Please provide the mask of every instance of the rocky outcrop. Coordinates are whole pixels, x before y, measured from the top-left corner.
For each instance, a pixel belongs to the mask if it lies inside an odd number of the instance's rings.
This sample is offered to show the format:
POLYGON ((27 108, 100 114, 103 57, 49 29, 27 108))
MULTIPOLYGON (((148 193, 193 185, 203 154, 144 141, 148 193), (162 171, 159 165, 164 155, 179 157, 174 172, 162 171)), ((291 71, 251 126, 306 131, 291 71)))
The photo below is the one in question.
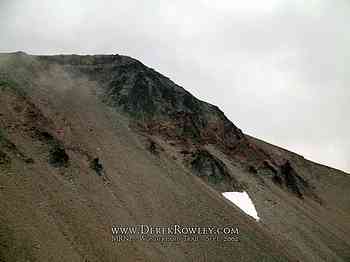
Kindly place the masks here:
POLYGON ((295 194, 299 197, 302 198, 305 193, 307 193, 307 190, 309 190, 309 185, 307 181, 297 174, 297 173, 289 161, 286 161, 281 167, 281 174, 284 180, 286 186, 291 192, 295 194))
POLYGON ((206 150, 198 150, 192 154, 191 168, 193 173, 218 190, 222 192, 233 191, 242 191, 242 187, 236 179, 230 173, 227 167, 222 161, 211 154, 206 150))
POLYGON ((95 171, 97 175, 102 176, 104 173, 104 169, 102 164, 101 163, 99 158, 94 158, 90 163, 90 168, 94 170, 95 171))
POLYGON ((316 195, 313 189, 309 184, 307 180, 300 176, 289 160, 285 160, 281 165, 271 163, 269 160, 264 160, 258 168, 250 166, 248 171, 253 174, 258 176, 260 179, 260 181, 264 181, 264 179, 269 179, 278 186, 287 190, 296 196, 302 199, 306 196, 309 196, 313 199, 320 203, 322 202, 320 198, 316 195))
POLYGON ((52 166, 57 167, 67 167, 69 164, 69 157, 62 142, 49 133, 45 131, 40 131, 38 128, 34 131, 36 132, 34 136, 38 139, 43 143, 49 147, 49 154, 48 161, 52 166))

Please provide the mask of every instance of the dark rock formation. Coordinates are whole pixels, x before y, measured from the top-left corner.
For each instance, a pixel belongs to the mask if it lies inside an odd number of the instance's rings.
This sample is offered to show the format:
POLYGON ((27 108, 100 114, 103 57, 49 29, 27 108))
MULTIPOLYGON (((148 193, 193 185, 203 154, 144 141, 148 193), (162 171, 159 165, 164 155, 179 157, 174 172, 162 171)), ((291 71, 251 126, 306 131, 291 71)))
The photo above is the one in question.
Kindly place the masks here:
POLYGON ((68 167, 69 157, 65 151, 64 148, 58 145, 54 145, 50 150, 49 161, 50 164, 55 167, 68 167))
POLYGON ((65 150, 63 143, 61 142, 48 132, 46 131, 35 130, 35 134, 34 136, 49 147, 49 160, 48 160, 51 165, 55 167, 67 167, 69 164, 69 157, 65 150))
POLYGON ((90 166, 90 168, 94 170, 97 174, 97 175, 102 176, 104 172, 104 170, 103 166, 100 162, 99 158, 95 158, 91 161, 90 166))
POLYGON ((219 159, 215 157, 206 150, 198 150, 192 154, 193 159, 191 162, 191 167, 194 174, 200 177, 205 181, 221 191, 239 191, 242 189, 240 185, 236 179, 230 174, 225 164, 219 159))
POLYGON ((284 177, 285 183, 288 189, 302 199, 303 195, 303 191, 304 193, 309 187, 308 183, 303 178, 299 176, 292 166, 289 161, 286 161, 281 167, 281 175, 284 177))
POLYGON ((158 155, 159 152, 158 151, 156 143, 152 140, 147 141, 149 142, 148 149, 152 154, 157 155, 158 155))
POLYGON ((266 176, 273 175, 271 176, 277 175, 278 171, 277 167, 270 162, 271 161, 265 160, 264 160, 261 165, 259 169, 259 174, 264 175, 268 175, 266 176))
POLYGON ((248 172, 252 174, 257 174, 258 172, 258 171, 255 166, 249 166, 248 168, 248 172))

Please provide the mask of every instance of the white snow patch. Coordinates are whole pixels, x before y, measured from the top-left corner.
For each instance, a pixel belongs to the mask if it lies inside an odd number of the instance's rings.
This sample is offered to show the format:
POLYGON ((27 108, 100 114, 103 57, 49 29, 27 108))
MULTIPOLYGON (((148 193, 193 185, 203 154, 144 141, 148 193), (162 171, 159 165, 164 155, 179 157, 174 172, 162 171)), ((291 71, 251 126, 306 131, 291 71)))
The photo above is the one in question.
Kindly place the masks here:
POLYGON ((225 197, 225 198, 229 200, 237 206, 243 211, 250 216, 254 218, 258 221, 260 220, 259 215, 258 217, 257 211, 251 199, 247 193, 248 192, 242 191, 244 192, 225 192, 221 194, 225 197))

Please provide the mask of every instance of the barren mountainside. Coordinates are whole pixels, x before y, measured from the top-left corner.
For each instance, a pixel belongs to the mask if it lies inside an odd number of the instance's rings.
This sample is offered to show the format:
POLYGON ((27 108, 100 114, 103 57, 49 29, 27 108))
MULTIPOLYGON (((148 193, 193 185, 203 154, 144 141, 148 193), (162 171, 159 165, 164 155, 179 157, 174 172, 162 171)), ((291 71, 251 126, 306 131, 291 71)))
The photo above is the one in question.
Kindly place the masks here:
POLYGON ((130 57, 115 55, 80 56, 74 55, 34 56, 19 52, 0 55, 0 261, 261 261, 350 261, 350 175, 338 170, 314 163, 294 153, 247 135, 230 121, 218 107, 199 100, 166 77, 130 57), (145 224, 160 225, 179 224, 207 226, 212 225, 236 225, 240 230, 238 243, 208 241, 167 243, 134 241, 115 244, 111 240, 111 226, 115 225, 145 224), (255 205, 261 221, 256 221, 223 197, 221 192, 247 191, 255 205))

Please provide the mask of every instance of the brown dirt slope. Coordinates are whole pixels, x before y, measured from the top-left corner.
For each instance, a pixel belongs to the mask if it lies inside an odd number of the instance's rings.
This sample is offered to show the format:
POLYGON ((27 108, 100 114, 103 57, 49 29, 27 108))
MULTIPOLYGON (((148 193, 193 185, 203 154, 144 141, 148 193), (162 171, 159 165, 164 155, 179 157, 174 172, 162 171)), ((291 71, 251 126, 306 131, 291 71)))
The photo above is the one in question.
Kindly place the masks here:
POLYGON ((36 57, 20 53, 0 54, 0 261, 350 261, 349 220, 350 201, 346 194, 350 179, 347 174, 312 163, 297 155, 245 135, 216 107, 198 100, 168 79, 131 58, 122 56, 66 56, 36 57), (240 230, 240 243, 205 241, 194 243, 152 243, 138 241, 112 244, 110 228, 114 224, 143 224, 236 225, 240 230), (247 190, 256 204, 261 220, 259 224, 223 198, 221 191, 247 190))

